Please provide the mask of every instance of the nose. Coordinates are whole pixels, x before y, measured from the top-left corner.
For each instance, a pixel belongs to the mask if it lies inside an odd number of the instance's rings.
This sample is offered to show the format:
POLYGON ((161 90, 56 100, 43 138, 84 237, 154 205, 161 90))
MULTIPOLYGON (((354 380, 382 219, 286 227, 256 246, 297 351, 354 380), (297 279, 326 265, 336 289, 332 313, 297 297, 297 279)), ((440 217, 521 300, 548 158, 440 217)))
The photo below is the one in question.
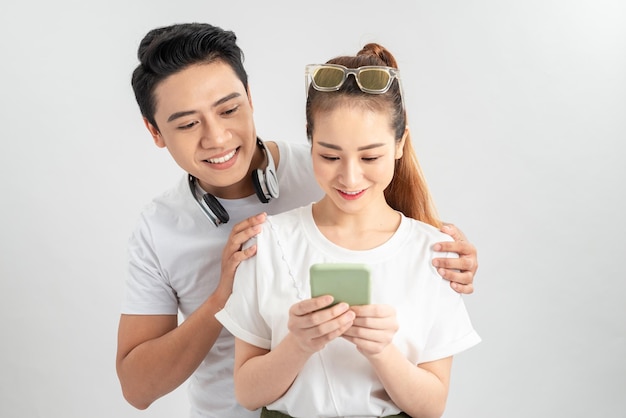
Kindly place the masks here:
POLYGON ((229 140, 230 133, 224 124, 217 120, 206 120, 202 126, 201 135, 201 139, 200 143, 201 147, 206 149, 216 147, 220 147, 229 140))
POLYGON ((342 185, 346 186, 347 190, 359 184, 362 177, 362 172, 361 167, 358 160, 350 158, 348 159, 343 159, 340 168, 339 175, 339 179, 342 185))

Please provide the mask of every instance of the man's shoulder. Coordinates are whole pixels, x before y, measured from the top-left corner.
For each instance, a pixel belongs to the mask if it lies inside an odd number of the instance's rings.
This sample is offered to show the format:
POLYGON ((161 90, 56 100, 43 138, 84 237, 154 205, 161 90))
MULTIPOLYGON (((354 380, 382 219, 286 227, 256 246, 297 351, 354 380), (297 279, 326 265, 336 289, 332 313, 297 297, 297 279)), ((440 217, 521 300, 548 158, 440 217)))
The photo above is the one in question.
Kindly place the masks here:
POLYGON ((181 178, 172 186, 156 196, 143 207, 140 214, 141 218, 150 223, 170 222, 172 217, 179 219, 181 215, 189 211, 191 206, 189 188, 185 175, 181 178))
POLYGON ((277 146, 279 150, 280 156, 280 161, 282 162, 284 157, 287 164, 293 164, 294 159, 302 163, 303 155, 310 159, 310 145, 305 141, 282 141, 272 140, 277 146))

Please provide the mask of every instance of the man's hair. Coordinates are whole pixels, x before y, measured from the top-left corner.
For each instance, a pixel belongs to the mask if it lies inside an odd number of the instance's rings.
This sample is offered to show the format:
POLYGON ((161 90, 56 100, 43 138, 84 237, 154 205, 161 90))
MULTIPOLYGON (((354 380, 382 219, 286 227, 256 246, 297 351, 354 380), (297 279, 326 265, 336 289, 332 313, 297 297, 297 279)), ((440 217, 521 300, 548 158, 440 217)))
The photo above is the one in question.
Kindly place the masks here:
POLYGON ((138 58, 140 63, 132 74, 131 84, 142 115, 153 125, 158 128, 154 117, 156 110, 156 101, 154 92, 159 83, 171 75, 181 71, 194 64, 206 64, 218 61, 228 64, 235 72, 248 93, 248 81, 247 74, 243 65, 244 55, 236 43, 236 36, 233 32, 208 24, 198 23, 174 24, 173 25, 154 29, 147 33, 141 42, 138 49, 138 58))

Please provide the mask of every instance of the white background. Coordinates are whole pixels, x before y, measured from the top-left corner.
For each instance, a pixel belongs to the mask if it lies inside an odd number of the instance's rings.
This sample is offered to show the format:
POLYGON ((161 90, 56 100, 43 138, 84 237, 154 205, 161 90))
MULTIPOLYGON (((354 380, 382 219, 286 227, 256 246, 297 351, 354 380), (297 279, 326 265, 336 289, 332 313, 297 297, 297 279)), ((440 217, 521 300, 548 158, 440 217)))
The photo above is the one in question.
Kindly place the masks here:
POLYGON ((446 417, 614 417, 626 414, 626 283, 623 264, 626 253, 626 163, 626 4, 623 0, 437 1, 164 1, 120 1, 40 1, 4 2, 0 7, 0 191, 0 417, 182 417, 188 413, 184 387, 157 401, 146 411, 136 411, 123 400, 114 368, 117 324, 124 286, 126 241, 141 209, 153 196, 173 185, 182 173, 164 149, 156 149, 143 125, 129 83, 139 39, 153 27, 189 21, 204 21, 235 31, 246 57, 259 136, 304 142, 304 64, 324 61, 338 54, 354 54, 365 42, 376 41, 388 47, 400 61, 414 142, 443 219, 458 224, 478 249, 480 266, 474 294, 465 298, 474 322, 484 342, 456 357, 446 417))

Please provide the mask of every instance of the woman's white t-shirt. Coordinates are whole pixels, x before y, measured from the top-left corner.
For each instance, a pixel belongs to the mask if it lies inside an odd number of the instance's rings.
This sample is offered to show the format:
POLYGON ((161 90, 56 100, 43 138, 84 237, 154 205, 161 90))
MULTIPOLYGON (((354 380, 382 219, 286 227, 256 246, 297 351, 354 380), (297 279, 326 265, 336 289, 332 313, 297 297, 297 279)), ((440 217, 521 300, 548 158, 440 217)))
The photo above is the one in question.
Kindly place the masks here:
MULTIPOLYGON (((353 251, 335 245, 323 236, 313 221, 311 204, 270 218, 257 238, 257 256, 241 263, 237 271, 233 292, 225 307, 216 316, 233 335, 253 345, 271 350, 287 335, 288 310, 294 303, 310 298, 309 267, 315 263, 366 263, 371 271, 371 304, 390 304, 396 308, 399 329, 392 342, 414 364, 441 359, 458 353, 480 342, 480 338, 472 326, 461 295, 451 289, 450 283, 439 276, 431 261, 435 257, 452 257, 457 255, 436 253, 432 249, 433 244, 452 239, 432 226, 403 216, 399 228, 387 242, 371 250, 353 251)), ((358 352, 353 344, 341 338, 337 338, 309 359, 285 395, 267 408, 300 417, 336 417, 345 416, 378 417, 401 412, 390 399, 366 358, 358 352)))

